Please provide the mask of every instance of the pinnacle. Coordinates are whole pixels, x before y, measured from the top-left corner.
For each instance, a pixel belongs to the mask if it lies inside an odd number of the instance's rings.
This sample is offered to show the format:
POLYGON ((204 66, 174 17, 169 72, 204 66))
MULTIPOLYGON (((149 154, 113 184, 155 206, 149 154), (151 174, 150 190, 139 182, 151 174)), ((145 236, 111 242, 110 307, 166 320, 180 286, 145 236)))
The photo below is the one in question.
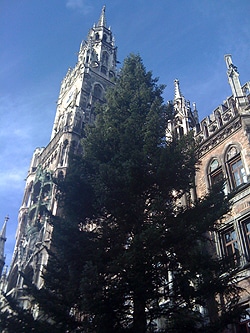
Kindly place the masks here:
POLYGON ((97 26, 101 26, 100 27, 102 26, 105 27, 106 25, 106 19, 105 14, 106 6, 104 5, 102 9, 101 15, 98 22, 97 26))

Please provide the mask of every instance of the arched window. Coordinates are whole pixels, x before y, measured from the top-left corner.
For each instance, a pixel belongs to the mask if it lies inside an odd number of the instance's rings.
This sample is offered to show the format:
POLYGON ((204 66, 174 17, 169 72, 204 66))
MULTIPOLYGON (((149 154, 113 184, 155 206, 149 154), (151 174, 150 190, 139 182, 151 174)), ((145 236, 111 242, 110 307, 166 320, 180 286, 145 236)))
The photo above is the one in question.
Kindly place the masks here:
POLYGON ((100 99, 102 98, 102 87, 98 84, 97 83, 94 87, 94 97, 100 99))
POLYGON ((208 169, 208 174, 209 182, 210 186, 212 186, 217 183, 223 179, 223 174, 221 165, 218 160, 219 159, 214 158, 210 163, 208 169))
POLYGON ((244 166, 242 161, 241 156, 239 149, 235 146, 232 146, 227 150, 226 155, 226 160, 227 168, 229 176, 230 184, 231 188, 235 188, 241 185, 242 184, 247 182, 247 178, 244 166))
POLYGON ((101 72, 106 75, 107 73, 107 68, 105 66, 101 66, 101 72))
POLYGON ((184 136, 184 130, 182 126, 180 125, 179 125, 175 127, 175 133, 176 137, 180 138, 179 139, 184 136))
POLYGON ((107 50, 106 52, 105 50, 102 54, 102 63, 107 66, 108 65, 109 57, 107 50))
POLYGON ((105 33, 103 36, 103 41, 106 42, 107 42, 107 35, 105 33))
POLYGON ((89 63, 90 59, 90 50, 88 50, 87 53, 86 59, 86 63, 89 63))

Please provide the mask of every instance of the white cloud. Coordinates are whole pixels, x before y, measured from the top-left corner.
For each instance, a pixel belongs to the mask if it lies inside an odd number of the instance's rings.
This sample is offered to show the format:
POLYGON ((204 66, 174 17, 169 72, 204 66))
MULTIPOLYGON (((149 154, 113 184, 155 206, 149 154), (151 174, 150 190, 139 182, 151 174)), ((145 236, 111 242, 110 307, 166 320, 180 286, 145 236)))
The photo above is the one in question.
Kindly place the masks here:
POLYGON ((66 5, 66 7, 75 10, 79 10, 85 14, 89 13, 90 9, 91 11, 91 6, 89 6, 86 2, 86 0, 67 0, 66 5))

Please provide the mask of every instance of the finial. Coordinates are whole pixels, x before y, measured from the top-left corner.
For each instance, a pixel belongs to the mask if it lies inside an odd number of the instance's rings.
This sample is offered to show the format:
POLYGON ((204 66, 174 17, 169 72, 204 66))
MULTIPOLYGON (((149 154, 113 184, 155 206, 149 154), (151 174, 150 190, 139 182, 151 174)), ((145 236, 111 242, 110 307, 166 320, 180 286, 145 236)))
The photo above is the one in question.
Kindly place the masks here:
POLYGON ((231 72, 231 75, 233 71, 234 72, 238 73, 238 71, 237 67, 233 64, 232 60, 232 56, 229 54, 228 54, 224 56, 226 63, 228 71, 231 72))
POLYGON ((182 96, 180 90, 179 84, 179 80, 177 79, 174 80, 175 92, 175 96, 174 98, 175 100, 181 97, 182 96))
POLYGON ((105 15, 106 6, 104 5, 102 9, 101 15, 99 20, 97 26, 101 26, 105 27, 106 26, 106 22, 105 15))
POLYGON ((239 73, 237 67, 233 64, 231 55, 229 54, 228 54, 224 56, 226 62, 227 68, 227 74, 229 83, 232 91, 233 97, 237 99, 238 106, 239 106, 243 105, 246 101, 244 97, 244 93, 243 93, 239 77, 239 73))
POLYGON ((232 63, 232 58, 231 54, 226 54, 224 57, 228 70, 229 69, 232 63))

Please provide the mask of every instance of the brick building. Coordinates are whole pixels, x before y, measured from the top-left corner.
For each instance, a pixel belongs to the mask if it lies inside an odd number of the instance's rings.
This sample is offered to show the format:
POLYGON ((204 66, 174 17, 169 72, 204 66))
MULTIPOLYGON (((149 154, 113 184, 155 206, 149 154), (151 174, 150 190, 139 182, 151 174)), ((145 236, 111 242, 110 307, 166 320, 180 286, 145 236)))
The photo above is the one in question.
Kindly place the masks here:
POLYGON ((242 86, 239 79, 239 74, 236 66, 232 64, 232 59, 230 55, 226 55, 225 59, 227 67, 227 74, 229 83, 233 94, 214 110, 213 113, 201 121, 197 129, 195 137, 200 144, 200 164, 196 176, 196 189, 198 198, 204 196, 210 187, 220 179, 225 179, 225 194, 229 193, 233 194, 232 203, 232 210, 221 224, 221 229, 219 233, 215 235, 215 241, 217 254, 221 257, 232 257, 232 264, 240 265, 239 280, 239 285, 247 290, 242 294, 241 305, 248 309, 249 315, 242 319, 241 325, 237 328, 237 332, 246 333, 250 332, 250 250, 250 148, 250 81, 242 86))

